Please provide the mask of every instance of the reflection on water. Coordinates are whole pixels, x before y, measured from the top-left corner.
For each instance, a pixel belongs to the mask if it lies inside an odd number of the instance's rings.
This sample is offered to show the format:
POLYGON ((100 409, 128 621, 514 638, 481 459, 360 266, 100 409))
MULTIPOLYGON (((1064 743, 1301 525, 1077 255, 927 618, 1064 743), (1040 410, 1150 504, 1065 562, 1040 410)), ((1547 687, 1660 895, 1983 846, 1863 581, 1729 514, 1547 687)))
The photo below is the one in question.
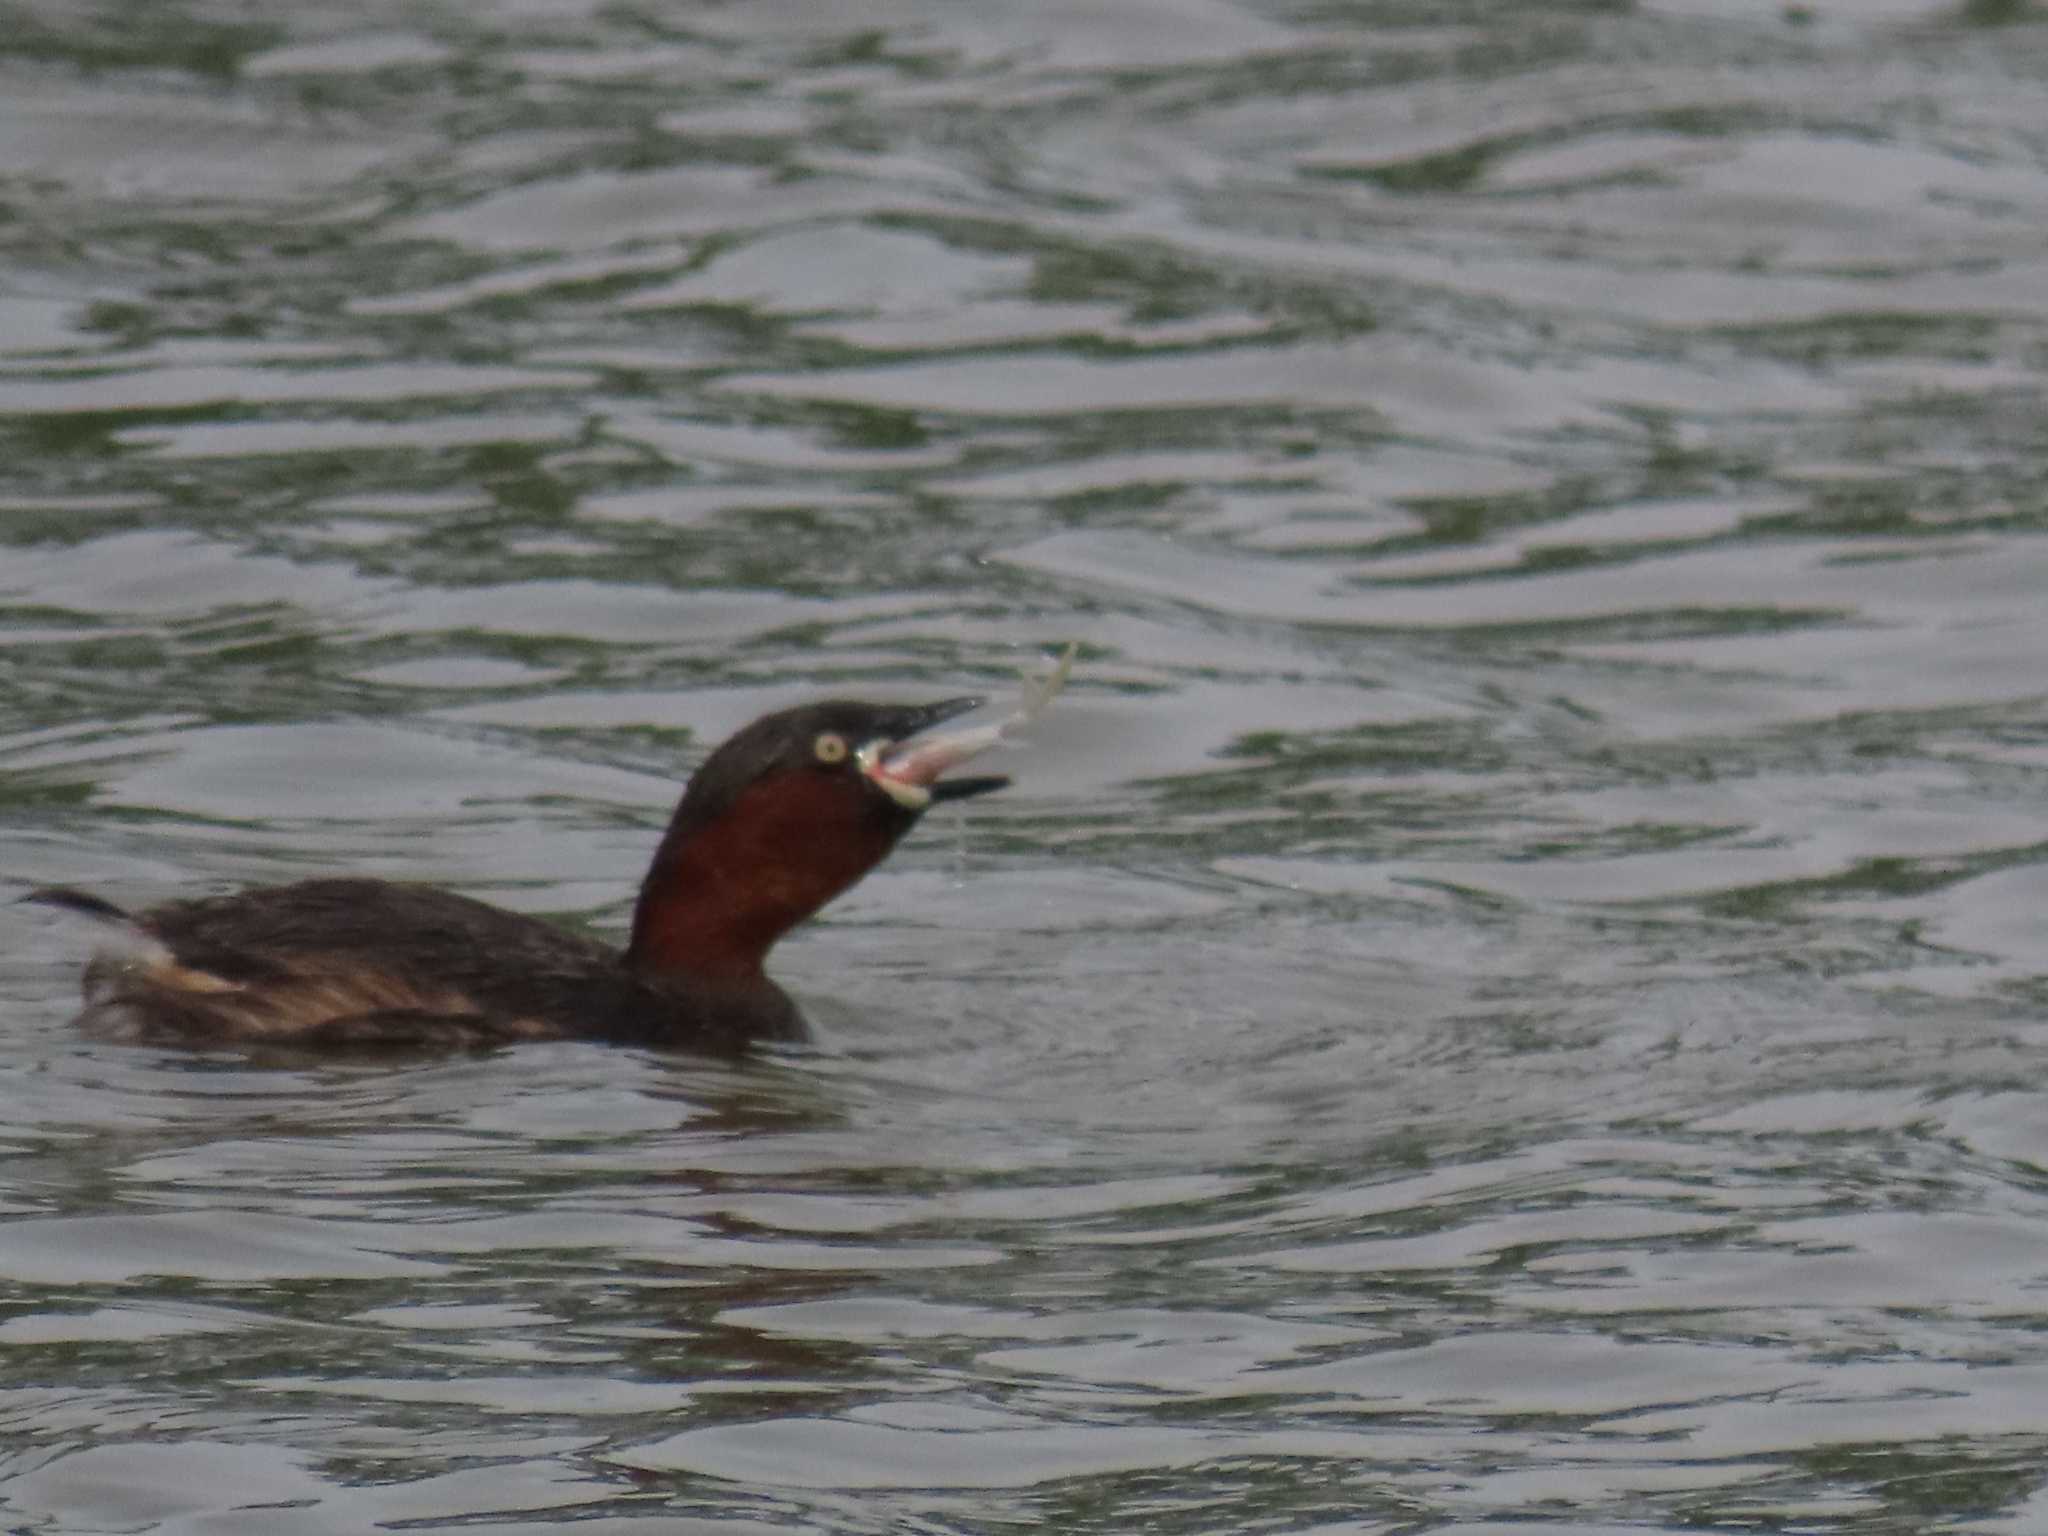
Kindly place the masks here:
POLYGON ((1063 3, 627 10, 582 1, 106 12, 31 0, 0 45, 0 804, 0 879, 96 885, 132 901, 339 868, 434 881, 613 932, 682 773, 710 739, 803 696, 1002 690, 1021 659, 1078 637, 1082 668, 1000 796, 940 819, 780 958, 825 1044, 736 1068, 568 1045, 405 1065, 200 1057, 86 1043, 67 1029, 80 937, 53 913, 0 905, 0 1507, 35 1531, 686 1530, 2034 1530, 2048 1520, 2040 1284, 2048 1272, 2043 777, 2048 771, 2048 526, 2041 411, 2046 30, 2025 6, 1656 0, 1628 8, 1063 3))

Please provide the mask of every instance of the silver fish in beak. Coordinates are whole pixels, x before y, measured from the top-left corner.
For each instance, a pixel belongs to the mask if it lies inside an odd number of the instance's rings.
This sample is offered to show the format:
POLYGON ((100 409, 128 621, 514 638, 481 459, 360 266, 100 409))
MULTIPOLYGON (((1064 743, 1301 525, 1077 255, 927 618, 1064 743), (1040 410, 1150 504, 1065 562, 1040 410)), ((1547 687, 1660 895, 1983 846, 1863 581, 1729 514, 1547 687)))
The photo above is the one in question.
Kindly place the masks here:
MULTIPOLYGON (((1043 714, 1067 683, 1077 655, 1077 644, 1068 644, 1050 673, 1040 680, 1021 673, 1020 701, 1008 715, 996 722, 935 734, 918 734, 903 740, 867 742, 856 756, 863 775, 906 809, 920 811, 934 803, 965 798, 998 789, 1010 782, 1004 775, 944 780, 941 775, 996 746, 1010 742, 1043 714)), ((979 699, 957 699, 933 706, 935 724, 981 705, 979 699)))

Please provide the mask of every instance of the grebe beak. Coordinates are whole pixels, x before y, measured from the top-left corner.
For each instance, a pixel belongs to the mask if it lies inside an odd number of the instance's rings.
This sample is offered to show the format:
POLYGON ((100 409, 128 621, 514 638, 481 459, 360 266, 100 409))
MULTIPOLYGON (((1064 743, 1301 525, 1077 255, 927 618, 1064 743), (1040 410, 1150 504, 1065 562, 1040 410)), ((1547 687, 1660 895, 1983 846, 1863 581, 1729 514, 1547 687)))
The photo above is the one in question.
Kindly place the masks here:
POLYGON ((1007 776, 990 775, 937 781, 929 785, 928 794, 933 803, 965 799, 1005 788, 1013 781, 1007 776))
POLYGON ((961 696, 921 706, 906 706, 895 712, 897 718, 890 723, 897 727, 895 741, 900 742, 940 724, 981 708, 988 702, 984 696, 961 696))
POLYGON ((861 746, 856 759, 864 776, 906 810, 918 812, 937 802, 963 799, 1002 788, 1010 782, 1007 777, 991 776, 942 781, 942 772, 984 749, 994 738, 994 727, 971 728, 916 741, 917 734, 983 706, 984 698, 968 696, 905 709, 894 723, 905 727, 897 738, 878 738, 861 746))

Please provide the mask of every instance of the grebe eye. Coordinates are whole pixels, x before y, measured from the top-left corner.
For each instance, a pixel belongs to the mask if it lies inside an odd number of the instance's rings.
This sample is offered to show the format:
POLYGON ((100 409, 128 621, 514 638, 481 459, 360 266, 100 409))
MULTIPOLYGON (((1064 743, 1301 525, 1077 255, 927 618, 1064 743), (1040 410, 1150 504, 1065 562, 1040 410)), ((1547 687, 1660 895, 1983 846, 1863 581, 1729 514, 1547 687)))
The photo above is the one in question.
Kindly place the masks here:
POLYGON ((848 757, 849 749, 846 739, 835 732, 821 732, 814 740, 813 748, 816 759, 823 764, 834 765, 844 761, 848 757))

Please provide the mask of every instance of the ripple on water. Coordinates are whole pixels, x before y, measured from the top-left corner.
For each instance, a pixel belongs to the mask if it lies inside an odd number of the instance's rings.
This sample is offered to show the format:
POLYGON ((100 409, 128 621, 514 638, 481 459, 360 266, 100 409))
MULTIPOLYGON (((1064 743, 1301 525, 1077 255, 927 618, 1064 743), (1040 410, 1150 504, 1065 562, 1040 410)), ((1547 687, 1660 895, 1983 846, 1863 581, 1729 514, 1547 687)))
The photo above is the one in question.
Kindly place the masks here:
POLYGON ((676 14, 548 0, 466 12, 24 13, 0 108, 15 170, 1 227, 0 874, 147 898, 340 869, 430 879, 614 933, 683 771, 753 714, 822 693, 1007 694, 1020 661, 1081 640, 1075 687, 1006 769, 1015 789, 938 819, 777 959, 820 1020, 820 1043, 735 1066, 565 1044, 441 1061, 322 1063, 108 1048, 71 1033, 78 924, 0 900, 0 1382, 8 1509, 37 1530, 980 1531, 992 1528, 1366 1531, 2031 1530, 2041 1525, 2041 1001, 2042 545, 2040 30, 1999 5, 1376 8, 1353 15, 1177 0, 996 8, 886 0, 857 16, 784 0, 676 14))

